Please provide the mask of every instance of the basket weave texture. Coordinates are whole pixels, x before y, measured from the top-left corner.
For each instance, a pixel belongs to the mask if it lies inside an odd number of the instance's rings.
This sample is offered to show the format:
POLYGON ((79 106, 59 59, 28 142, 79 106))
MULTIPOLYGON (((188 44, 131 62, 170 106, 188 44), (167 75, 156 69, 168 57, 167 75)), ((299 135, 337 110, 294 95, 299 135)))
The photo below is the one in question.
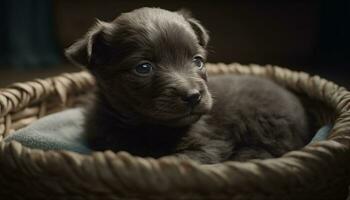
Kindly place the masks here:
POLYGON ((249 74, 266 77, 302 96, 311 105, 315 102, 321 102, 322 106, 315 106, 314 112, 319 118, 318 124, 332 123, 333 127, 327 140, 311 144, 300 150, 289 152, 280 158, 261 160, 254 160, 247 162, 236 162, 232 161, 213 165, 202 165, 189 161, 181 161, 169 156, 160 159, 144 158, 136 157, 124 152, 115 153, 110 151, 96 152, 91 155, 81 155, 73 152, 63 151, 45 151, 27 148, 16 142, 4 143, 3 138, 14 131, 27 125, 48 114, 74 106, 78 102, 79 98, 91 91, 94 86, 94 79, 86 72, 70 73, 47 79, 39 79, 25 83, 16 83, 5 89, 0 89, 0 199, 187 199, 345 199, 348 193, 348 188, 350 184, 350 93, 344 88, 317 76, 310 76, 303 72, 295 72, 275 66, 260 66, 254 65, 244 66, 237 64, 220 64, 207 64, 208 75, 227 74, 249 74))

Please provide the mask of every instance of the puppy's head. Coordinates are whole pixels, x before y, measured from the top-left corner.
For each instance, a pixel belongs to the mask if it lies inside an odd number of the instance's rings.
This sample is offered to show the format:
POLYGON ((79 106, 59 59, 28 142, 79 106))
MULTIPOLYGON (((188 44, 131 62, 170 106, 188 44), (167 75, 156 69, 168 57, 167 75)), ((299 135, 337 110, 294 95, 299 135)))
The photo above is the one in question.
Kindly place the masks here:
POLYGON ((86 67, 96 78, 100 91, 116 110, 135 113, 145 121, 164 125, 181 126, 195 122, 202 115, 210 111, 212 104, 212 99, 206 84, 207 76, 204 64, 206 57, 206 48, 209 38, 206 31, 199 22, 183 12, 173 12, 156 8, 142 8, 121 15, 110 23, 98 21, 96 25, 80 40, 66 50, 67 57, 74 63, 86 67))

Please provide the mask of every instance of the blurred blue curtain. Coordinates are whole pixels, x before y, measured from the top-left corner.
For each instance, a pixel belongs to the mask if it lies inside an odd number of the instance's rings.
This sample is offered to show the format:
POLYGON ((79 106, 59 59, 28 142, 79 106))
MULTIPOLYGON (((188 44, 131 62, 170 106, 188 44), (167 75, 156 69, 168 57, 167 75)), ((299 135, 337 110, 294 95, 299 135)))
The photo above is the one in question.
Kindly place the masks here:
POLYGON ((23 69, 44 68, 60 63, 60 55, 56 43, 53 24, 53 8, 52 1, 48 0, 41 1, 37 0, 0 0, 0 65, 3 66, 23 69))

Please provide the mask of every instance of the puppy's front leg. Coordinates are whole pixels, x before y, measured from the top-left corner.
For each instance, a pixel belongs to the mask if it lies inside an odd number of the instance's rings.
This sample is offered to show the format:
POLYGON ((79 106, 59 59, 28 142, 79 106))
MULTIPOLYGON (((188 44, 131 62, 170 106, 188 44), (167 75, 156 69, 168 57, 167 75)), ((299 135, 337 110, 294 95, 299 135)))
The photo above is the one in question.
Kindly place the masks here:
POLYGON ((253 159, 266 159, 275 157, 277 156, 273 156, 270 152, 265 149, 257 147, 249 147, 251 148, 246 147, 245 148, 241 148, 235 151, 233 155, 230 158, 230 160, 241 161, 245 161, 253 159))
POLYGON ((213 164, 221 162, 222 160, 218 154, 209 154, 204 151, 195 151, 191 150, 193 151, 184 151, 180 153, 177 153, 172 156, 174 156, 182 160, 192 160, 200 163, 201 164, 213 164))
POLYGON ((202 138, 202 140, 189 140, 193 142, 187 142, 189 143, 182 144, 181 148, 179 148, 177 153, 174 154, 174 156, 179 157, 177 158, 188 160, 188 159, 196 161, 201 163, 202 164, 212 164, 222 162, 226 160, 231 156, 232 152, 232 146, 230 142, 223 140, 207 140, 202 138))

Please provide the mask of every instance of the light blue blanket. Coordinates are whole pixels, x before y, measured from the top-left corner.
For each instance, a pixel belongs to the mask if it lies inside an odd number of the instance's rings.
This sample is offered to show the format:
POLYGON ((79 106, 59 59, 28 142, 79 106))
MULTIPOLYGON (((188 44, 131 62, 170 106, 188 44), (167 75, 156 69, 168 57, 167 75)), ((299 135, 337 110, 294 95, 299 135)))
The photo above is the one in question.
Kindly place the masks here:
MULTIPOLYGON (((84 119, 83 108, 74 108, 47 116, 39 120, 24 128, 19 130, 5 138, 5 141, 15 140, 28 147, 33 148, 47 150, 67 150, 76 152, 84 154, 88 154, 93 151, 87 147, 83 132, 82 126, 84 119)), ((310 143, 326 139, 331 128, 330 124, 321 128, 316 134, 310 143)))
POLYGON ((74 108, 47 116, 35 122, 28 126, 17 131, 5 138, 5 141, 15 140, 28 147, 46 150, 67 150, 74 151, 80 153, 87 154, 92 151, 87 147, 85 139, 83 137, 83 132, 82 125, 84 120, 83 109, 81 108, 74 108))

